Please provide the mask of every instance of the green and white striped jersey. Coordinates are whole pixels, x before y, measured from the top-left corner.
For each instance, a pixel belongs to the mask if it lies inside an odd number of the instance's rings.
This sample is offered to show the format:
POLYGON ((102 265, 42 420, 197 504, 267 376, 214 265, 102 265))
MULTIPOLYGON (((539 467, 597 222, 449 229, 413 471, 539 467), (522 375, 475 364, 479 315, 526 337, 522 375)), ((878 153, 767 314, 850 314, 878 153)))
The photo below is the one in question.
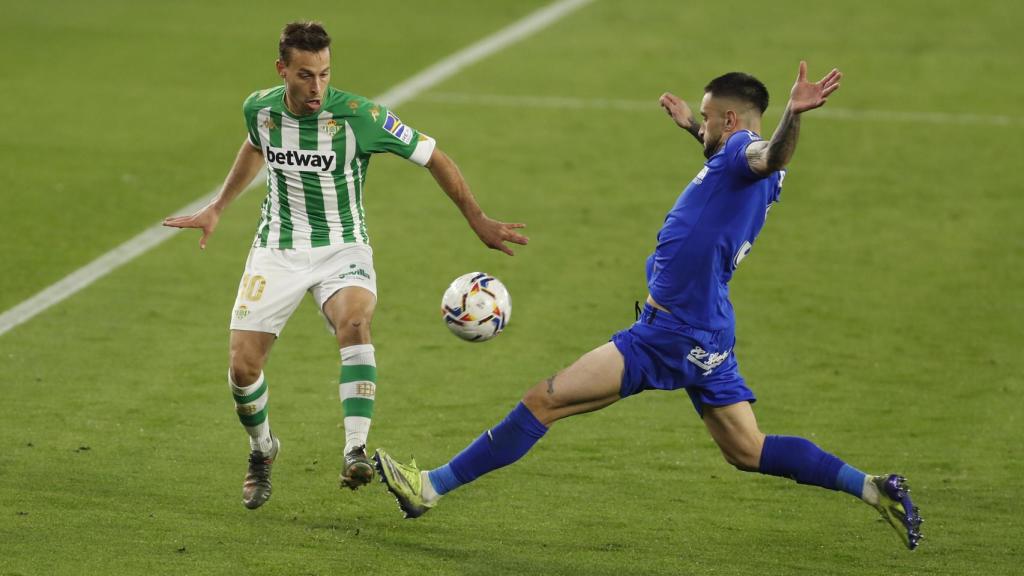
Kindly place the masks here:
POLYGON ((284 85, 252 93, 246 100, 243 109, 250 143, 261 151, 266 162, 268 194, 264 200, 254 246, 285 249, 351 243, 368 244, 363 201, 364 183, 372 153, 391 152, 422 166, 428 162, 435 145, 434 140, 404 124, 388 109, 363 97, 328 87, 318 112, 296 117, 285 106, 284 85))

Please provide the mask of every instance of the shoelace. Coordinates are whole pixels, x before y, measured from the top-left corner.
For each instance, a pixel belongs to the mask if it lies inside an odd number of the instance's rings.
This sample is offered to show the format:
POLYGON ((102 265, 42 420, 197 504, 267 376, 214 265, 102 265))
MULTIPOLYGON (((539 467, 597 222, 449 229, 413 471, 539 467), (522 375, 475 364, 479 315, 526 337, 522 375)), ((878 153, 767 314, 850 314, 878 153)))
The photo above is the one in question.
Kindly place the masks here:
POLYGON ((350 465, 357 462, 369 462, 365 452, 365 446, 360 446, 355 448, 349 452, 345 456, 346 464, 350 465))
POLYGON ((250 467, 250 474, 256 477, 258 481, 265 481, 269 475, 270 464, 261 452, 252 452, 249 457, 250 467))

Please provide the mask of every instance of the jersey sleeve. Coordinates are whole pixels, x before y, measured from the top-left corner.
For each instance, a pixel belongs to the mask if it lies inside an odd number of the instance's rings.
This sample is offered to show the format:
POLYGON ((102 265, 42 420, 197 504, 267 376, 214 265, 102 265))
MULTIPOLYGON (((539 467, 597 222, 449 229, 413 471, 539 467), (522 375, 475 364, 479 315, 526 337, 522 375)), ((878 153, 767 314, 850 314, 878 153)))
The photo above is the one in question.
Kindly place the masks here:
POLYGON ((244 102, 242 107, 248 136, 248 141, 255 149, 261 149, 261 147, 256 118, 257 118, 257 110, 256 103, 259 93, 258 91, 251 94, 244 102))
POLYGON ((421 166, 426 166, 435 147, 434 139, 403 123, 394 112, 381 105, 370 103, 360 109, 362 113, 353 118, 353 125, 360 148, 367 152, 374 153, 390 152, 421 166))
POLYGON ((765 177, 754 172, 750 167, 746 154, 747 147, 753 142, 761 140, 758 135, 748 130, 743 130, 732 135, 726 144, 725 151, 726 164, 728 172, 748 180, 755 180, 765 177))

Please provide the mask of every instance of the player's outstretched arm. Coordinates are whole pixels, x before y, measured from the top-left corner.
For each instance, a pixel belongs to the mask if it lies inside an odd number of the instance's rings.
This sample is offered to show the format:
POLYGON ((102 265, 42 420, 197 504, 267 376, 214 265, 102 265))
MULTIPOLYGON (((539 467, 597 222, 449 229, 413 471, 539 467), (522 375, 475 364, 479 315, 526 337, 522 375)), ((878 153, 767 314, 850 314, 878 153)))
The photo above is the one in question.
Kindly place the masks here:
POLYGON ((800 129, 800 115, 805 112, 822 106, 827 102, 827 98, 840 87, 841 72, 834 68, 817 83, 808 82, 806 78, 807 70, 807 63, 801 60, 797 79, 791 91, 791 95, 778 126, 770 141, 755 142, 749 145, 746 152, 750 168, 757 174, 766 175, 783 168, 789 163, 795 151, 800 129))
POLYGON ((693 114, 686 102, 670 92, 665 92, 659 99, 659 104, 679 127, 690 133, 699 143, 703 144, 703 140, 700 132, 700 125, 693 114))
POLYGON ((173 216, 167 218, 161 223, 165 226, 181 228, 197 228, 202 229, 202 235, 200 239, 200 248, 205 250, 207 238, 215 231, 221 213, 239 194, 247 188, 261 168, 264 162, 262 154, 246 140, 242 145, 237 155, 234 163, 218 195, 207 205, 193 214, 185 216, 173 216))
POLYGON ((529 239, 514 230, 526 227, 521 223, 505 223, 490 218, 483 213, 456 164, 443 152, 435 148, 426 166, 439 185, 460 210, 473 230, 484 244, 493 249, 499 250, 509 255, 515 254, 504 242, 526 245, 529 239))

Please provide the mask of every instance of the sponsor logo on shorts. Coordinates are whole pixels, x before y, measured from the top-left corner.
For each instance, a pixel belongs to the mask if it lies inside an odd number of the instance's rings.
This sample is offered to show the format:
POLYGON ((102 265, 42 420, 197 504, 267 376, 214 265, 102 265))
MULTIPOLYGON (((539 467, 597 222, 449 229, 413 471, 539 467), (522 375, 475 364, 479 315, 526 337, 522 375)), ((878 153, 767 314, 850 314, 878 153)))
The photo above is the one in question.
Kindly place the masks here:
POLYGON ((264 150, 267 164, 273 168, 284 170, 306 172, 331 172, 335 167, 336 153, 332 151, 302 150, 295 149, 277 148, 268 145, 264 150))
POLYGON ((238 320, 243 320, 249 315, 250 311, 244 304, 235 309, 234 313, 234 317, 238 320))
POLYGON ((714 352, 707 352, 701 346, 696 346, 688 353, 687 360, 700 368, 704 370, 703 375, 707 376, 718 366, 726 361, 732 349, 720 353, 714 352))
POLYGON ((355 264, 351 264, 350 267, 352 269, 339 275, 338 278, 342 279, 346 279, 354 276, 359 277, 365 278, 367 281, 372 279, 369 273, 366 272, 363 268, 359 267, 355 264))

